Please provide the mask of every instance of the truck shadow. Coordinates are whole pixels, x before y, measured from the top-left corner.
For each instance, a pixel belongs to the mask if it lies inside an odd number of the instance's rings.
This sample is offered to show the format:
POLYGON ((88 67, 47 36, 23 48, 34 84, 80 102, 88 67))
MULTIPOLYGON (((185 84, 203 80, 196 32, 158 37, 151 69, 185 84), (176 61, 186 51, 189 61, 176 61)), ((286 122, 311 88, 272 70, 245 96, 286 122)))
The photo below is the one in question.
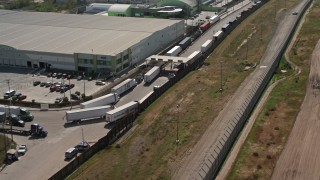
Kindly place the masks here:
POLYGON ((66 128, 78 126, 83 125, 85 125, 97 123, 105 122, 105 119, 104 118, 100 118, 98 119, 92 119, 83 121, 73 122, 68 122, 64 124, 65 129, 66 128))

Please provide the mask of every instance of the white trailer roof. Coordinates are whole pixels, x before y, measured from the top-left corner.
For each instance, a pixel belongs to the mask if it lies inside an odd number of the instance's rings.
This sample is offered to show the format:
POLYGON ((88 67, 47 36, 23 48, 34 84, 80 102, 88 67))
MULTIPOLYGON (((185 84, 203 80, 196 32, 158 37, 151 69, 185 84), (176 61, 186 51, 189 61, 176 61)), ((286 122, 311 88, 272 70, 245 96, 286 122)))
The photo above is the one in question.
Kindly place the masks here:
POLYGON ((110 108, 112 107, 108 105, 106 106, 102 106, 90 108, 83 109, 79 109, 68 111, 65 112, 67 113, 74 113, 87 111, 99 109, 105 108, 108 109, 106 108, 110 108))
POLYGON ((194 51, 193 53, 188 56, 188 58, 192 59, 193 58, 199 54, 200 54, 200 51, 194 51))
POLYGON ((138 103, 139 102, 132 101, 128 103, 114 109, 110 111, 106 112, 106 113, 110 115, 118 112, 123 110, 124 109, 128 108, 129 107, 138 103))
POLYGON ((150 75, 154 72, 160 68, 158 66, 154 66, 153 68, 148 71, 145 75, 149 76, 150 75))
POLYGON ((94 102, 98 101, 107 97, 116 96, 112 93, 106 95, 93 99, 92 100, 81 103, 82 105, 86 105, 91 103, 94 102))
POLYGON ((214 38, 215 37, 221 36, 219 35, 222 34, 224 32, 220 30, 214 34, 214 38))
POLYGON ((212 41, 213 40, 208 40, 201 46, 204 47, 205 47, 209 45, 212 41))
POLYGON ((153 55, 145 59, 148 61, 162 61, 166 62, 170 61, 175 62, 185 63, 189 61, 191 59, 187 57, 181 57, 169 56, 157 55, 153 55))
POLYGON ((171 53, 175 51, 180 48, 182 47, 179 46, 174 46, 174 47, 167 52, 167 53, 171 53))
POLYGON ((111 89, 116 89, 126 84, 131 81, 133 80, 129 78, 130 79, 127 79, 114 87, 111 89))
POLYGON ((0 48, 7 48, 7 46, 20 50, 31 51, 59 53, 63 54, 84 53, 92 54, 92 49, 94 54, 115 55, 125 50, 149 36, 153 33, 179 22, 183 20, 171 20, 165 19, 143 18, 119 17, 85 15, 54 13, 32 12, 18 11, 0 10, 0 48))

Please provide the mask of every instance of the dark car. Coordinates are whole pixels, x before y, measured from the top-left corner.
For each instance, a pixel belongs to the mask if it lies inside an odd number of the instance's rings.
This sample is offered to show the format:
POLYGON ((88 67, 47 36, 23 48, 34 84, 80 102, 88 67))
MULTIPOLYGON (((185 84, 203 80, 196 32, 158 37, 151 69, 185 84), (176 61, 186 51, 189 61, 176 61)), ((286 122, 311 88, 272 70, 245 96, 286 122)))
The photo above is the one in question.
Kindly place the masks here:
POLYGON ((72 74, 68 74, 67 77, 67 79, 69 79, 73 78, 73 75, 72 74))
POLYGON ((57 73, 53 73, 52 76, 54 79, 57 75, 57 73))
POLYGON ((56 98, 55 100, 55 104, 58 104, 62 102, 62 98, 60 97, 61 98, 56 98))
POLYGON ((87 150, 91 147, 90 146, 86 141, 82 141, 76 146, 74 147, 76 148, 78 152, 82 152, 87 150))
POLYGON ((33 84, 35 86, 39 85, 41 82, 39 81, 34 81, 33 84))
POLYGON ((62 77, 62 73, 58 73, 56 77, 58 79, 60 79, 62 77))
POLYGON ((93 79, 92 75, 91 77, 90 75, 88 78, 88 81, 92 81, 93 79))
POLYGON ((67 76, 67 74, 62 74, 62 79, 65 79, 67 76))
POLYGON ((76 100, 80 100, 81 98, 79 95, 75 94, 71 94, 70 97, 70 99, 76 100))
POLYGON ((75 85, 73 84, 68 85, 70 84, 66 84, 65 86, 68 90, 73 88, 75 85))
POLYGON ((47 82, 45 86, 46 88, 51 86, 53 84, 51 82, 47 82))
POLYGON ((80 74, 77 78, 78 81, 82 80, 83 78, 82 74, 81 76, 80 74))
POLYGON ((53 73, 49 72, 47 75, 47 77, 51 77, 53 73))
POLYGON ((10 118, 9 116, 9 123, 11 120, 12 126, 16 126, 23 127, 25 126, 25 122, 20 119, 17 115, 13 114, 12 113, 10 118))
POLYGON ((41 82, 40 85, 42 87, 46 86, 47 83, 45 82, 41 82))

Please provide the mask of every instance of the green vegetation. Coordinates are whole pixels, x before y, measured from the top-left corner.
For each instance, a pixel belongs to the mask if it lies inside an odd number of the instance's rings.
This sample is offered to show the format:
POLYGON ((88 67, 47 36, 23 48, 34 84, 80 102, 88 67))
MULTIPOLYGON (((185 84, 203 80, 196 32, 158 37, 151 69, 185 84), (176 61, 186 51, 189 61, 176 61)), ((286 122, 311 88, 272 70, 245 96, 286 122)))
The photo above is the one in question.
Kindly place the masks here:
MULTIPOLYGON (((262 7, 240 24, 219 46, 210 56, 201 68, 189 74, 170 89, 142 113, 134 123, 138 126, 133 133, 123 142, 118 146, 112 146, 100 152, 81 166, 78 170, 71 175, 68 179, 169 179, 178 167, 182 159, 201 137, 204 132, 207 128, 214 120, 244 79, 252 72, 252 68, 245 71, 245 67, 258 63, 266 48, 276 25, 273 18, 264 18, 274 16, 274 4, 275 0, 272 0, 262 7), (221 80, 220 71, 222 70, 223 74, 222 80, 223 92, 219 92, 221 80), (177 121, 179 128, 178 137, 180 142, 176 145, 177 133, 177 121), (263 21, 263 32, 262 36, 258 31, 263 21), (222 62, 222 69, 219 68, 222 62)), ((287 8, 291 7, 288 1, 287 8)))
MULTIPOLYGON (((298 37, 295 42, 293 47, 290 52, 290 59, 302 69, 301 73, 297 76, 291 76, 277 86, 270 95, 270 98, 256 121, 233 166, 229 174, 227 179, 247 179, 251 178, 270 179, 274 167, 291 131, 305 94, 306 87, 310 66, 310 59, 312 51, 320 37, 320 23, 318 19, 318 16, 320 12, 320 1, 314 1, 314 5, 307 16, 298 37), (271 134, 272 138, 267 137, 271 134)), ((283 66, 285 61, 281 61, 280 67, 283 66)))

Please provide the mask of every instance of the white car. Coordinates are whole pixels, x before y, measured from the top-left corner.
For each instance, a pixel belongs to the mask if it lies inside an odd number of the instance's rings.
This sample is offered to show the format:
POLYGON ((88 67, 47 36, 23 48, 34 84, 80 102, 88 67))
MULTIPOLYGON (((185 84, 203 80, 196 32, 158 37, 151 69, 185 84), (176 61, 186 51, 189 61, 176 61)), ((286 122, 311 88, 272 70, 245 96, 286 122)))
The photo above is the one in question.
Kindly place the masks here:
POLYGON ((18 149, 18 152, 20 155, 24 155, 27 151, 27 145, 20 145, 18 149))

